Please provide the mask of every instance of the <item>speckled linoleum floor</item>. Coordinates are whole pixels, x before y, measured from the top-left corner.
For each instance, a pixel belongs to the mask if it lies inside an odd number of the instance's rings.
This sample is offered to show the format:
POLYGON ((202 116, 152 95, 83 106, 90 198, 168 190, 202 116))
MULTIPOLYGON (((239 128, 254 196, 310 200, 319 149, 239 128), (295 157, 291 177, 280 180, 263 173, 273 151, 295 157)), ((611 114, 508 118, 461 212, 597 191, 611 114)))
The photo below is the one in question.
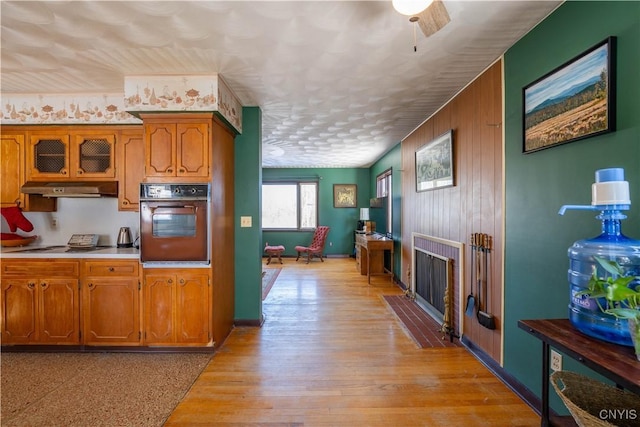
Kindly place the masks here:
POLYGON ((16 426, 63 426, 67 427, 106 426, 161 426, 211 359, 212 354, 192 353, 5 353, 0 354, 1 370, 0 423, 3 427, 16 426))

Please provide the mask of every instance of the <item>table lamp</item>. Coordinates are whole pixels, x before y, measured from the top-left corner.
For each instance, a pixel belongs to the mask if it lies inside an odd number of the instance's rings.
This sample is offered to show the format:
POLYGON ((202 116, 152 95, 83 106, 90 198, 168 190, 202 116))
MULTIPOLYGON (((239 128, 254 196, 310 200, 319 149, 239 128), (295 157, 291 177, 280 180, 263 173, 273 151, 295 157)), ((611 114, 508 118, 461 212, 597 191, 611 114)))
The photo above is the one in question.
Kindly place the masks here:
POLYGON ((362 232, 366 232, 366 222, 370 219, 369 212, 369 208, 361 208, 360 211, 360 220, 358 223, 358 229, 364 231, 362 232))

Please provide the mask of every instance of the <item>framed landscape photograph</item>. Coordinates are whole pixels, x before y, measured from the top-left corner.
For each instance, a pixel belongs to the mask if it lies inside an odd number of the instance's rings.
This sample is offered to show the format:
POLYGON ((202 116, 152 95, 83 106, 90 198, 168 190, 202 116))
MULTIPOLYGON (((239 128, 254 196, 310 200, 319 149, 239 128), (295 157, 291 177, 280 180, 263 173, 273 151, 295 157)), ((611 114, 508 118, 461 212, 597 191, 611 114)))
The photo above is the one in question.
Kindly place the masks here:
POLYGON ((523 154, 613 131, 615 130, 615 37, 609 37, 586 51, 537 80, 523 88, 523 154))
POLYGON ((454 185, 453 133, 453 130, 449 130, 432 141, 419 148, 415 153, 416 171, 416 188, 417 192, 452 186, 454 185))
POLYGON ((333 188, 334 194, 334 208, 355 208, 357 205, 357 184, 334 184, 333 188))

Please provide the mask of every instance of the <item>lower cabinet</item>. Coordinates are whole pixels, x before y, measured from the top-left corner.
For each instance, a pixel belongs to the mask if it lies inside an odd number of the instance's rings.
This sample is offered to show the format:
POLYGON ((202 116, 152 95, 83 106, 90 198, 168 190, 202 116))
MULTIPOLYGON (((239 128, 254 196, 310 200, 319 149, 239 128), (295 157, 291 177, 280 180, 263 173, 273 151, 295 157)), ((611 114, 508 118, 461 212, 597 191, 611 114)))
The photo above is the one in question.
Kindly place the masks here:
POLYGON ((140 293, 139 264, 137 260, 98 260, 94 261, 84 260, 82 271, 82 295, 83 343, 87 345, 112 345, 135 346, 141 344, 140 309, 140 293))
POLYGON ((211 337, 211 301, 210 270, 206 269, 144 269, 143 279, 144 344, 151 346, 168 346, 213 345, 211 337))
POLYGON ((48 259, 29 260, 19 259, 4 259, 1 265, 0 299, 1 345, 55 345, 96 346, 200 347, 213 346, 213 326, 211 271, 204 268, 167 268, 141 269, 138 259, 76 259, 72 260, 48 259))
POLYGON ((78 281, 78 261, 52 262, 9 262, 5 260, 2 264, 1 286, 2 292, 2 344, 39 344, 76 345, 80 343, 79 315, 80 311, 78 281))

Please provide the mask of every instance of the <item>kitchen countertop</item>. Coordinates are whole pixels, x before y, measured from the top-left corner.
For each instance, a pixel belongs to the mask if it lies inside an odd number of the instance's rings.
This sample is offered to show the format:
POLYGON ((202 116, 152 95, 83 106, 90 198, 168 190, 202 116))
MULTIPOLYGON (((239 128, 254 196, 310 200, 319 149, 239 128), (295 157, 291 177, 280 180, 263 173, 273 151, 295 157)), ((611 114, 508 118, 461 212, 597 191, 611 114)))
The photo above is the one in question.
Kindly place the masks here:
POLYGON ((83 249, 69 250, 69 246, 57 245, 43 246, 31 245, 30 246, 8 247, 2 247, 0 250, 0 257, 7 259, 23 259, 46 258, 71 258, 112 259, 116 258, 125 259, 139 259, 139 249, 135 248, 100 247, 89 250, 83 249))

